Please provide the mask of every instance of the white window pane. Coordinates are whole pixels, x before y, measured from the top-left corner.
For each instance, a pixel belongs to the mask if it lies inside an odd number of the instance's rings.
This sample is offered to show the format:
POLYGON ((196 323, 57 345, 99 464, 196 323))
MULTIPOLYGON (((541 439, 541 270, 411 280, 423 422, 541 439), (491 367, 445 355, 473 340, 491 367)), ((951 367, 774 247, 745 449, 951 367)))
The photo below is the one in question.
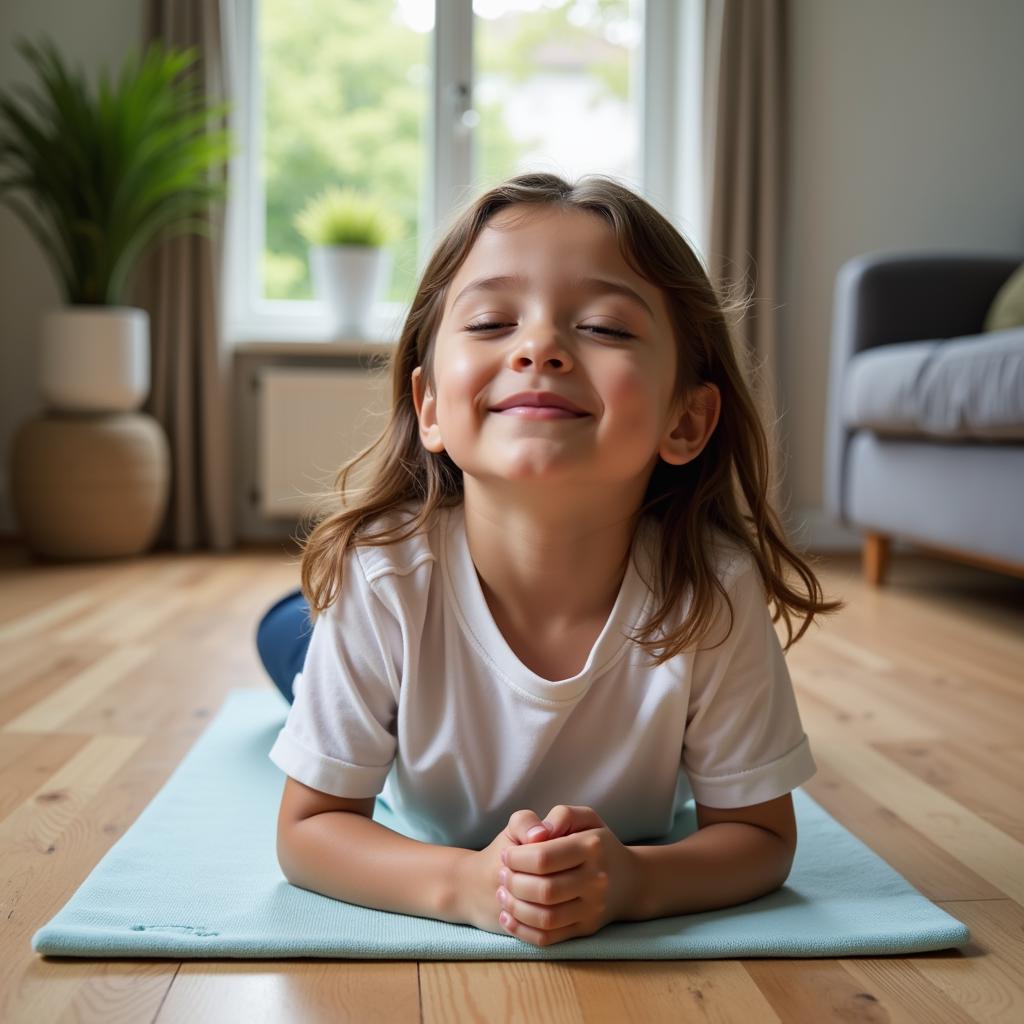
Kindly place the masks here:
POLYGON ((474 0, 474 107, 480 118, 476 128, 475 185, 480 190, 521 171, 546 170, 574 179, 586 173, 605 173, 630 182, 639 182, 640 108, 638 62, 642 38, 642 3, 637 0, 474 0))
POLYGON ((389 286, 382 299, 387 302, 410 302, 413 293, 429 111, 431 44, 434 15, 434 0, 260 0, 259 35, 263 100, 262 173, 265 193, 266 237, 261 270, 261 294, 264 299, 308 300, 314 298, 306 244, 293 225, 294 216, 310 198, 331 185, 356 188, 390 207, 403 224, 400 240, 392 244, 393 268, 389 286))

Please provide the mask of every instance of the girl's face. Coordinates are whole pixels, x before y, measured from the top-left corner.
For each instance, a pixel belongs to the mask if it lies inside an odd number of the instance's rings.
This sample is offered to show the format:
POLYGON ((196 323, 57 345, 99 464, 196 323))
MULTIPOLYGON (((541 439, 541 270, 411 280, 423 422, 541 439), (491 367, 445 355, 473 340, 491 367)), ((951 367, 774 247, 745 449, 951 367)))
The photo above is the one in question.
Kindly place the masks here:
POLYGON ((611 228, 596 213, 518 206, 499 211, 484 228, 450 284, 434 347, 435 394, 428 389, 419 367, 413 373, 413 390, 423 444, 432 452, 446 451, 464 473, 477 479, 606 485, 632 483, 642 493, 659 455, 674 463, 689 461, 678 453, 679 440, 671 436, 679 415, 673 399, 677 355, 661 290, 633 272, 620 254, 611 228), (580 410, 578 415, 535 408, 496 409, 517 394, 554 393, 580 410))

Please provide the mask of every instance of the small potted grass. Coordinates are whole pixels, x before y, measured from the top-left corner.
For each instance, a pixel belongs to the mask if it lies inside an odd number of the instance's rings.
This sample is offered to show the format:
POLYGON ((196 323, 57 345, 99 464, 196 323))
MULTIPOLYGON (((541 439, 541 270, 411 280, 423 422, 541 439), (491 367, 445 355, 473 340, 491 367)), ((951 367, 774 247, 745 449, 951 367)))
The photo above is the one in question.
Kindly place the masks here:
POLYGON ((383 293, 391 273, 392 253, 386 246, 398 236, 399 221, 385 206, 354 190, 333 186, 311 199, 295 218, 295 227, 310 246, 310 262, 315 294, 326 303, 332 317, 332 329, 335 334, 362 337, 369 336, 368 324, 373 309, 383 293))

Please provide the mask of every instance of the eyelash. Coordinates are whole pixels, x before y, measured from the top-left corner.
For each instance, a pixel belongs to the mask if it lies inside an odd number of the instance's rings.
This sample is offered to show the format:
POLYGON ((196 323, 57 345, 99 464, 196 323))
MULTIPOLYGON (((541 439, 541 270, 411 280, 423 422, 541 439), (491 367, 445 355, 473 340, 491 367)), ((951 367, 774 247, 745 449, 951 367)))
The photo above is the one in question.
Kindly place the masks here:
MULTIPOLYGON (((625 339, 632 338, 633 335, 627 332, 598 325, 592 325, 582 328, 586 330, 592 330, 608 336, 616 337, 625 339)), ((479 324, 467 325, 464 329, 467 331, 473 332, 489 330, 506 325, 495 323, 485 323, 479 324)))

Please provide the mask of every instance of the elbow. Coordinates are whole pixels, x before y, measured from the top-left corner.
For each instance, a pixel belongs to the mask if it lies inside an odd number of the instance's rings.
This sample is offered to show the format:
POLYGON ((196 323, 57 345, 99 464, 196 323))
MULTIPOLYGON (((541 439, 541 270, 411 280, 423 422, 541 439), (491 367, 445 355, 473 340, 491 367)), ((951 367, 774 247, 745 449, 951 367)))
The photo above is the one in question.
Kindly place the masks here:
POLYGON ((286 880, 293 886, 315 892, 324 893, 324 868, 323 839, 307 826, 302 827, 309 819, 279 821, 277 833, 276 850, 278 864, 286 880))
POLYGON ((302 874, 295 848, 295 837, 290 829, 279 823, 277 834, 276 850, 277 860, 282 873, 287 881, 291 884, 300 887, 306 887, 301 880, 302 874))
POLYGON ((791 872, 791 861, 785 864, 775 875, 772 879, 768 892, 771 893, 783 888, 787 881, 791 872))
POLYGON ((795 836, 791 841, 782 837, 777 837, 779 841, 777 856, 773 864, 774 869, 770 877, 770 888, 766 891, 774 892, 783 887, 788 879, 795 858, 796 844, 795 836))
POLYGON ((279 867, 286 880, 291 884, 295 884, 293 874, 293 863, 290 852, 279 832, 277 841, 276 850, 277 859, 279 867))

